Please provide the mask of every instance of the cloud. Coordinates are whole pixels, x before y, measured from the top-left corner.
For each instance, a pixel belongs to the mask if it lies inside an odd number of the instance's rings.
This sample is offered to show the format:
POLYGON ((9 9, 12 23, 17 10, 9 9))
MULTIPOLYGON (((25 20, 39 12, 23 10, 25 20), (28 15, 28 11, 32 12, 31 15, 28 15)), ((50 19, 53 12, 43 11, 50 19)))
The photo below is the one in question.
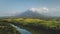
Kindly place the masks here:
POLYGON ((47 13, 48 12, 48 8, 30 8, 29 10, 34 12, 43 13, 47 13))
POLYGON ((28 9, 34 12, 37 12, 43 14, 53 16, 60 16, 59 13, 60 15, 60 7, 54 7, 50 8, 32 8, 28 9))
POLYGON ((53 12, 57 11, 60 11, 60 7, 53 7, 48 9, 50 10, 48 11, 55 11, 53 12))
POLYGON ((47 14, 45 15, 56 16, 60 16, 60 7, 51 7, 53 8, 49 8, 49 10, 47 14))

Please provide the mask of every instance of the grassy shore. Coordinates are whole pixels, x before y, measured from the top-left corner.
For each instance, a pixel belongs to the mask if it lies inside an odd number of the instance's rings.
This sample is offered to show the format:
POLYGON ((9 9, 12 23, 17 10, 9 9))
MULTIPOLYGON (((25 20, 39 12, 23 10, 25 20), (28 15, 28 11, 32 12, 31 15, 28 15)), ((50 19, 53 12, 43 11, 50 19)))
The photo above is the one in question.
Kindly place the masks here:
POLYGON ((20 32, 19 32, 9 24, 4 22, 0 22, 0 34, 20 34, 20 32))

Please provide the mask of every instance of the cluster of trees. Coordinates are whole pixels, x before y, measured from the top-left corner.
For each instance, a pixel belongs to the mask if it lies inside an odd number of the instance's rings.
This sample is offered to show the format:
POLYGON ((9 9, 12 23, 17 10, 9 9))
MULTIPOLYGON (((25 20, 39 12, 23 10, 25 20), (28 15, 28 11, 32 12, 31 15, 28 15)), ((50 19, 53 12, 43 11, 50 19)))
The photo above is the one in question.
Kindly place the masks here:
POLYGON ((33 18, 18 18, 10 19, 12 18, 8 19, 10 18, 6 19, 2 20, 2 21, 15 24, 16 25, 21 26, 19 25, 26 27, 37 30, 43 30, 44 32, 44 30, 48 32, 52 32, 59 33, 60 31, 60 20, 56 19, 58 20, 54 19, 46 19, 48 20, 43 19, 45 20, 33 18))
POLYGON ((20 32, 19 32, 13 27, 9 24, 4 22, 0 22, 0 34, 20 34, 20 32))

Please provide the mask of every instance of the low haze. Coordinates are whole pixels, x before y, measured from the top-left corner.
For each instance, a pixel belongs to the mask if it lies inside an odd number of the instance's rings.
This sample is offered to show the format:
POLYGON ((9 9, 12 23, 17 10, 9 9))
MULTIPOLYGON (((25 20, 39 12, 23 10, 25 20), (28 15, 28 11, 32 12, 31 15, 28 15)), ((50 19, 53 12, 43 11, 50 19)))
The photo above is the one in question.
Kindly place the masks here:
POLYGON ((10 16, 14 15, 18 13, 21 13, 29 9, 35 11, 35 10, 39 12, 40 13, 46 13, 46 15, 59 16, 60 16, 59 13, 60 15, 60 0, 0 0, 0 16, 10 16))

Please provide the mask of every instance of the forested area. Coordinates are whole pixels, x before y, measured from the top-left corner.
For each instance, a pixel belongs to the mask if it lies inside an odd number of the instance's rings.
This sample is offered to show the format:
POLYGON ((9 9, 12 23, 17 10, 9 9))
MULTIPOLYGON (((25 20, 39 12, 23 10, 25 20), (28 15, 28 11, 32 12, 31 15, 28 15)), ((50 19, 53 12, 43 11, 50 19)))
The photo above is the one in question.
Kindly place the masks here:
POLYGON ((8 23, 1 21, 0 22, 0 34, 20 34, 20 32, 19 32, 13 27, 8 23))
POLYGON ((14 25, 20 26, 27 27, 27 28, 39 31, 39 30, 45 32, 45 33, 49 33, 54 34, 55 33, 56 34, 60 33, 60 20, 58 19, 50 19, 44 20, 46 19, 42 20, 44 19, 31 18, 12 18, 14 19, 10 18, 11 19, 7 18, 9 19, 3 19, 2 21, 9 23, 16 24, 14 25))

